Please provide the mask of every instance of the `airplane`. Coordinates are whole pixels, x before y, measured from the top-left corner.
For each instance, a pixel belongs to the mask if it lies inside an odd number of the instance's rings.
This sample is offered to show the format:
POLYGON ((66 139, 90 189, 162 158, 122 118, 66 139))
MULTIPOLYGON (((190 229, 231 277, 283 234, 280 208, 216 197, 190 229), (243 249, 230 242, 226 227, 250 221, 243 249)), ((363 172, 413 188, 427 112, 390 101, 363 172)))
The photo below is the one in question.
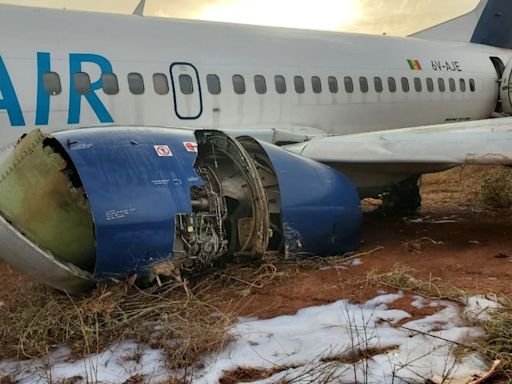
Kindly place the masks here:
POLYGON ((420 174, 447 169, 459 164, 511 164, 512 83, 512 4, 504 0, 482 0, 472 12, 405 38, 327 32, 148 17, 143 17, 144 0, 131 16, 0 5, 0 149, 6 160, 0 171, 0 246, 3 258, 40 281, 74 293, 98 280, 148 273, 154 278, 171 275, 177 255, 186 255, 184 263, 208 265, 221 254, 262 253, 270 250, 317 254, 332 254, 356 249, 361 222, 359 198, 381 196, 394 210, 414 210, 421 204, 417 181, 420 174), (57 197, 75 205, 79 212, 59 211, 57 197), (158 202, 169 208, 163 214, 158 202))

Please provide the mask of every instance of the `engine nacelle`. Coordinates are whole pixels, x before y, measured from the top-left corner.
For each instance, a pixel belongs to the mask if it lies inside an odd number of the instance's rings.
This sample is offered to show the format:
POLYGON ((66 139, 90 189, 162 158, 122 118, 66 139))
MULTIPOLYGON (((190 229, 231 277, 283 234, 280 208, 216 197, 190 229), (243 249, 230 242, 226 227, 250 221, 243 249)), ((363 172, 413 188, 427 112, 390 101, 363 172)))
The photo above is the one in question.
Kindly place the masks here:
POLYGON ((65 131, 49 135, 36 130, 22 138, 11 156, 0 168, 0 254, 2 258, 34 279, 70 293, 83 291, 101 280, 126 278, 135 274, 147 280, 160 276, 173 276, 181 270, 205 267, 222 258, 246 254, 262 255, 268 252, 313 255, 336 255, 358 248, 362 216, 359 198, 353 185, 340 173, 324 165, 292 154, 278 147, 246 137, 234 139, 219 131, 157 128, 102 127, 65 131))

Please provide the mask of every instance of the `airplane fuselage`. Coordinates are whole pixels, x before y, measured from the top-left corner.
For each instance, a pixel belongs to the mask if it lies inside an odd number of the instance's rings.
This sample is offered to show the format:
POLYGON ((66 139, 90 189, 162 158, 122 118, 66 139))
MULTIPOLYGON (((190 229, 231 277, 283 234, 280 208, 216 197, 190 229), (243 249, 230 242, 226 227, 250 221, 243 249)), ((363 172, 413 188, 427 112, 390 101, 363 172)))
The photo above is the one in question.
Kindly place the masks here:
POLYGON ((490 57, 507 63, 512 54, 509 50, 465 43, 424 41, 416 39, 283 29, 218 23, 124 16, 0 6, 0 92, 0 146, 12 143, 25 131, 38 127, 48 131, 96 125, 148 125, 247 130, 280 130, 300 134, 344 134, 488 118, 497 107, 500 78, 490 57))

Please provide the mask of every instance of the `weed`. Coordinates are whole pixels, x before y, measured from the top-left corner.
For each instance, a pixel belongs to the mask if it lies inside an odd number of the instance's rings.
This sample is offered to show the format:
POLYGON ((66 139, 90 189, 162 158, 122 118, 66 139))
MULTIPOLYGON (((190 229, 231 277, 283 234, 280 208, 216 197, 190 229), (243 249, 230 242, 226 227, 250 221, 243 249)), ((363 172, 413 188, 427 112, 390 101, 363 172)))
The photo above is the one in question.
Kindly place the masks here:
POLYGON ((505 167, 493 167, 487 174, 482 183, 480 191, 480 198, 483 203, 494 208, 510 208, 512 205, 512 169, 505 167))

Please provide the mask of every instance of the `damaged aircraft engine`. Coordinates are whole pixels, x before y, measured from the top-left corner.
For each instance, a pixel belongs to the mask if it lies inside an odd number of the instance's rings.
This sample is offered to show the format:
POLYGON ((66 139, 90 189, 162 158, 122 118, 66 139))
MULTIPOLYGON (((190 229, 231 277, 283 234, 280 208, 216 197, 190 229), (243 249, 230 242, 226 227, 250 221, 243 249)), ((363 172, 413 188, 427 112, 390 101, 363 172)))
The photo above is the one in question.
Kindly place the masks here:
POLYGON ((139 278, 152 281, 161 277, 173 277, 180 271, 206 267, 218 260, 246 254, 260 256, 267 252, 304 254, 317 256, 340 254, 358 248, 362 214, 359 198, 353 185, 340 173, 314 161, 299 157, 275 146, 247 137, 232 138, 218 131, 153 128, 101 127, 58 132, 52 135, 36 130, 21 138, 13 152, 0 168, 0 257, 33 279, 73 294, 86 290, 99 281, 126 278, 136 274, 139 278))

